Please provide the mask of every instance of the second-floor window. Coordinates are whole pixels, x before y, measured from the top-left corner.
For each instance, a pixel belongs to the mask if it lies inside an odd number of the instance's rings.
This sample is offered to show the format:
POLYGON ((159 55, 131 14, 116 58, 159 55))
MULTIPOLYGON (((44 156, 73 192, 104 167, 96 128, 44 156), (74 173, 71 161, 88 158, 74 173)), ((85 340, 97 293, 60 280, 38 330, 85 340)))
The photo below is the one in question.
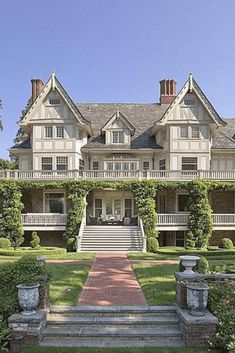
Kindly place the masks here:
POLYGON ((59 170, 68 170, 68 157, 56 157, 56 169, 59 170))
POLYGON ((197 139, 201 138, 200 137, 200 131, 198 126, 192 126, 192 138, 197 139))
POLYGON ((93 161, 93 165, 91 166, 93 166, 93 170, 99 170, 99 161, 93 161))
POLYGON ((56 129, 56 134, 57 138, 64 138, 64 127, 62 126, 57 126, 56 129))
POLYGON ((144 161, 143 164, 143 169, 145 170, 149 170, 150 168, 150 162, 148 161, 144 161))
POLYGON ((113 136, 112 142, 115 144, 120 144, 124 143, 124 132, 122 131, 113 131, 112 134, 112 138, 113 136))
POLYGON ((51 167, 53 166, 52 163, 52 157, 42 157, 42 161, 41 159, 42 165, 42 170, 50 170, 54 169, 51 167))
POLYGON ((45 129, 45 138, 52 138, 53 136, 53 130, 52 126, 46 126, 45 129))
POLYGON ((188 126, 180 126, 180 138, 185 139, 189 138, 188 137, 188 126))
POLYGON ((197 162, 197 157, 182 157, 182 170, 196 170, 198 169, 197 162))
POLYGON ((161 159, 160 161, 159 159, 159 170, 165 170, 166 168, 166 160, 165 159, 161 159))

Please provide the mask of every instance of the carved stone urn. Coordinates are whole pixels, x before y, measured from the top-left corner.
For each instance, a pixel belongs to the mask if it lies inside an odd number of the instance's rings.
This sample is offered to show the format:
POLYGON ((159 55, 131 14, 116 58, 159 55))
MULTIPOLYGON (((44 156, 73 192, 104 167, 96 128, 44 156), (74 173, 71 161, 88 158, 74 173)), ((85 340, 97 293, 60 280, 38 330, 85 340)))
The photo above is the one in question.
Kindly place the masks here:
POLYGON ((31 315, 36 314, 38 305, 39 303, 39 288, 40 284, 30 285, 22 284, 20 284, 16 286, 18 290, 18 299, 20 308, 24 311, 21 312, 22 315, 31 315))
POLYGON ((182 264, 185 268, 184 274, 195 274, 193 270, 192 269, 195 265, 196 267, 196 261, 200 259, 200 257, 199 256, 184 255, 180 256, 179 257, 179 258, 182 262, 182 264))
POLYGON ((191 283, 186 286, 187 290, 187 305, 189 309, 189 314, 193 316, 204 316, 205 314, 205 310, 207 305, 208 297, 208 290, 210 288, 206 285, 202 283, 191 283))

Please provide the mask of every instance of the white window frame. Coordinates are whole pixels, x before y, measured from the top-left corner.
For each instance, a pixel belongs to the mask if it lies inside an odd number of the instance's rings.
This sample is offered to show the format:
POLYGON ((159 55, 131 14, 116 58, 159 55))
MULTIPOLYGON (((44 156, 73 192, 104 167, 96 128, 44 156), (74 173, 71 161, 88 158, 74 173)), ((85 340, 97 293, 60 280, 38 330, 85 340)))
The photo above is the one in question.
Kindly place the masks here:
POLYGON ((191 98, 185 98, 183 104, 185 107, 192 107, 196 105, 195 103, 195 99, 193 98, 189 99, 191 98))
POLYGON ((65 135, 65 131, 64 126, 56 126, 56 138, 59 139, 59 138, 64 139, 65 135))
POLYGON ((191 127, 191 138, 194 139, 200 139, 200 129, 198 125, 194 125, 192 126, 191 127), (197 135, 195 136, 194 137, 194 132, 197 132, 197 135))
POLYGON ((53 157, 49 156, 42 156, 41 159, 41 171, 52 171, 53 169, 53 157), (43 164, 46 165, 46 164, 49 165, 50 163, 43 163, 43 158, 50 158, 51 160, 51 162, 52 169, 43 169, 43 164))
POLYGON ((163 159, 159 160, 159 170, 166 170, 166 158, 161 158, 163 159), (164 161, 165 163, 161 165, 160 161, 161 162, 164 161))
POLYGON ((112 143, 115 144, 124 144, 124 131, 122 130, 113 130, 111 131, 112 137, 112 143), (117 140, 115 137, 116 134, 117 140), (116 139, 116 143, 115 141, 116 139))
POLYGON ((143 170, 146 170, 144 171, 149 170, 150 170, 150 161, 148 160, 144 160, 143 163, 143 170), (146 169, 146 164, 148 164, 147 168, 146 169))
POLYGON ((46 210, 46 195, 47 193, 62 194, 64 195, 64 213, 62 214, 67 214, 66 196, 66 192, 63 190, 58 190, 54 191, 56 190, 46 189, 48 190, 43 190, 43 213, 47 213, 45 212, 46 210))
POLYGON ((68 162, 69 164, 68 156, 56 156, 56 162, 55 160, 56 166, 56 170, 59 171, 64 171, 69 170, 69 167, 68 162), (57 162, 59 158, 64 158, 68 161, 67 162, 66 164, 62 163, 59 163, 57 162), (57 169, 57 165, 67 165, 67 169, 57 169))
POLYGON ((53 126, 44 126, 44 138, 47 139, 53 138, 53 126), (51 134, 48 134, 48 133, 50 130, 51 134))
POLYGON ((189 132, 188 125, 183 125, 179 127, 179 135, 180 139, 188 139, 189 137, 189 132), (186 133, 186 134, 183 133, 187 132, 186 133))
POLYGON ((101 168, 99 168, 100 164, 100 161, 92 161, 92 170, 97 171, 101 168), (96 170, 96 166, 94 169, 94 165, 95 163, 98 168, 96 170))
POLYGON ((59 106, 61 103, 61 99, 59 98, 49 98, 48 102, 50 106, 59 106))
POLYGON ((198 170, 198 161, 198 157, 192 156, 182 156, 181 159, 181 170, 184 171, 194 171, 198 170), (183 169, 183 164, 185 165, 196 165, 197 167, 196 169, 183 169), (186 163, 186 162, 183 163, 183 159, 187 159, 185 158, 190 159, 196 159, 196 163, 195 164, 193 163, 188 163, 190 162, 186 163))

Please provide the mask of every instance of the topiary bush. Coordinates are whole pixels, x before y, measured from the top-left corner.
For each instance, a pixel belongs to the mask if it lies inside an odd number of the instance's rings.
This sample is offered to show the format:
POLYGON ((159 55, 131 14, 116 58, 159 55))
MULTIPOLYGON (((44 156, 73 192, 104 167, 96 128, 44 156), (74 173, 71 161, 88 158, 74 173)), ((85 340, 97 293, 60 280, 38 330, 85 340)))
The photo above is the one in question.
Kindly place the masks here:
POLYGON ((194 271, 200 273, 209 273, 210 271, 210 267, 208 261, 205 257, 201 256, 199 260, 197 262, 196 266, 194 267, 194 271))
POLYGON ((185 248, 188 249, 194 249, 195 247, 195 241, 191 239, 187 239, 186 241, 185 248))
POLYGON ((219 248, 225 249, 229 249, 229 250, 233 249, 233 243, 231 239, 227 238, 223 238, 223 240, 222 238, 219 244, 219 248))
POLYGON ((157 252, 159 248, 159 243, 157 239, 153 237, 149 237, 148 239, 147 237, 147 250, 148 252, 157 253, 157 252))
POLYGON ((11 248, 11 243, 9 239, 5 238, 0 238, 0 248, 3 249, 7 249, 11 248))
POLYGON ((35 230, 34 232, 33 230, 32 235, 32 241, 31 239, 30 244, 31 248, 35 249, 39 249, 40 247, 40 238, 35 230))

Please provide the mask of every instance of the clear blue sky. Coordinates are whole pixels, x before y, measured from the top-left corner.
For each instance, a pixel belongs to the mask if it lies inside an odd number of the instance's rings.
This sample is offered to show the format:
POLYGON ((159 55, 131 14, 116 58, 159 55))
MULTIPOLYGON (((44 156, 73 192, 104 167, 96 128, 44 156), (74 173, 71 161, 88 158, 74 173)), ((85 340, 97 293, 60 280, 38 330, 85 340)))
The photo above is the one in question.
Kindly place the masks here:
POLYGON ((194 76, 218 112, 225 117, 235 116, 235 0, 52 0, 9 0, 1 1, 0 14, 0 96, 4 104, 4 109, 0 112, 3 117, 4 131, 0 133, 0 157, 7 158, 8 154, 7 149, 11 145, 17 129, 16 122, 31 93, 30 78, 40 78, 47 82, 53 68, 57 76, 75 102, 159 102, 159 80, 165 78, 173 78, 177 80, 179 89, 188 77, 189 72, 193 72, 194 76))

